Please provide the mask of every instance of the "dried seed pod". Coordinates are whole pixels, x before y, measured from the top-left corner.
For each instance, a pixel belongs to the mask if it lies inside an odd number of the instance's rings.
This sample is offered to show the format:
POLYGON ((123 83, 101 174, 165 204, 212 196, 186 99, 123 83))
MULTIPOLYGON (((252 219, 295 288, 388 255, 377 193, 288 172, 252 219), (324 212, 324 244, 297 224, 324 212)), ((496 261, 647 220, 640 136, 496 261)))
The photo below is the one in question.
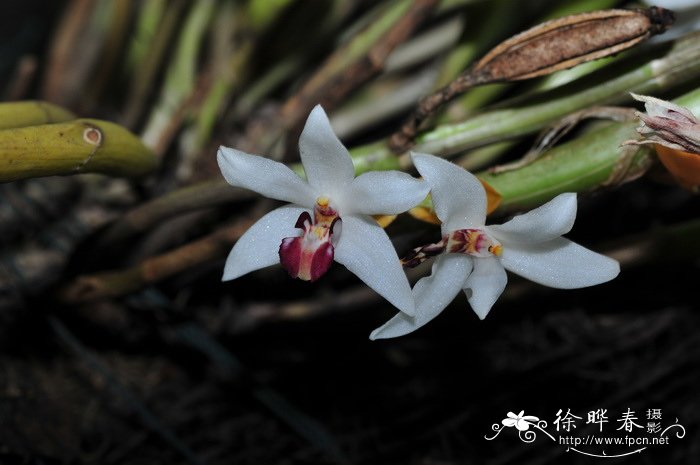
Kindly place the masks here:
POLYGON ((488 82, 520 80, 537 77, 620 52, 656 34, 664 32, 673 22, 675 18, 672 11, 657 7, 652 7, 647 9, 612 9, 574 15, 549 21, 530 29, 507 40, 496 47, 479 61, 468 73, 488 82))

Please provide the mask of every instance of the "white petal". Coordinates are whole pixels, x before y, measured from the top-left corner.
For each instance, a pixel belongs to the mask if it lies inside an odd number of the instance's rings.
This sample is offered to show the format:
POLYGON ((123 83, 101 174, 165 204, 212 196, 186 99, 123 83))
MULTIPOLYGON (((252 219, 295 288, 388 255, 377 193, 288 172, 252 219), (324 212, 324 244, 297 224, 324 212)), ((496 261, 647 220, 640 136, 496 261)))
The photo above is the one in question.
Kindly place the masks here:
POLYGON ((396 307, 403 312, 413 315, 415 310, 414 300, 411 291, 410 286, 394 247, 386 233, 371 217, 357 216, 343 216, 342 232, 335 250, 335 261, 344 265, 361 280, 396 307))
POLYGON ((524 214, 519 215, 501 225, 489 225, 487 228, 497 239, 505 244, 510 243, 534 243, 547 241, 553 239, 569 232, 573 226, 576 217, 577 207, 576 193, 564 193, 556 197, 545 204, 524 214))
POLYGON ((351 201, 352 205, 346 206, 343 212, 347 211, 370 215, 381 214, 387 214, 391 215, 402 213, 415 206, 425 199, 429 190, 429 186, 425 181, 417 179, 406 173, 395 171, 374 171, 362 174, 353 181, 347 202, 351 201))
POLYGON ((507 427, 513 427, 516 423, 517 420, 516 419, 508 418, 502 420, 502 424, 507 427))
POLYGON ((369 338, 372 340, 392 338, 402 336, 410 333, 417 329, 418 327, 413 317, 409 316, 402 312, 398 312, 396 315, 380 327, 372 331, 369 338))
POLYGON ((587 249, 565 238, 557 238, 551 241, 537 244, 511 244, 503 249, 501 261, 506 269, 535 282, 551 287, 565 289, 581 288, 598 284, 611 280, 619 274, 619 263, 615 260, 587 249))
POLYGON ((270 198, 290 202, 311 208, 315 204, 316 197, 308 184, 284 164, 256 155, 249 154, 232 148, 221 146, 217 154, 217 159, 221 172, 228 183, 234 186, 248 189, 270 198))
POLYGON ((319 195, 327 195, 331 198, 335 197, 350 185, 354 177, 354 168, 349 153, 332 130, 329 120, 321 106, 317 105, 309 115, 299 140, 299 145, 301 160, 309 183, 319 195))
POLYGON ((296 221, 301 213, 308 210, 293 206, 285 206, 274 210, 264 216, 249 228, 238 240, 231 251, 226 261, 222 280, 226 281, 234 279, 252 271, 272 265, 280 262, 279 253, 279 248, 283 239, 287 237, 294 237, 299 236, 301 230, 295 227, 296 221))
POLYGON ((472 266, 472 259, 466 255, 452 254, 445 254, 437 258, 432 267, 432 274, 419 280, 413 289, 416 305, 416 315, 412 318, 405 315, 399 314, 371 333, 370 340, 397 337, 407 334, 426 324, 438 315, 443 309, 449 305, 462 288, 466 277, 470 273, 472 266))
POLYGON ((502 293, 507 283, 507 275, 503 266, 498 258, 494 257, 474 258, 474 269, 467 279, 464 285, 468 300, 472 308, 480 319, 484 319, 496 301, 502 293))
POLYGON ((484 188, 477 178, 462 168, 450 162, 428 154, 412 153, 412 160, 418 171, 429 184, 435 212, 438 217, 442 222, 442 234, 455 230, 483 226, 485 221, 487 202, 484 188))

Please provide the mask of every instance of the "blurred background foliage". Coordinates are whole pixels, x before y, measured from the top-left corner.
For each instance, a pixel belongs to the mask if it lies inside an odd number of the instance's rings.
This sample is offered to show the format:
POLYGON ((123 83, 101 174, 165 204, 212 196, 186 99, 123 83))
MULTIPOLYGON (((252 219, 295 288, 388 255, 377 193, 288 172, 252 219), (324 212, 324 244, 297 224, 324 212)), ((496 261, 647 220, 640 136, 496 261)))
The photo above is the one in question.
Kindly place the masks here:
MULTIPOLYGON (((230 283, 219 283, 225 255, 238 237, 274 204, 223 183, 215 159, 216 148, 223 144, 297 165, 297 137, 311 107, 322 102, 338 135, 352 153, 358 171, 411 167, 405 154, 394 155, 385 143, 421 97, 449 82, 497 43, 544 20, 596 9, 638 5, 612 0, 529 1, 499 0, 302 1, 298 0, 68 0, 51 2, 7 0, 0 8, 0 205, 0 463, 421 464, 589 463, 590 459, 544 443, 524 444, 513 437, 490 443, 483 439, 508 411, 522 411, 551 421, 558 409, 625 411, 660 408, 686 426, 688 436, 642 454, 651 463, 698 463, 700 458, 699 319, 696 289, 700 243, 697 195, 675 183, 649 148, 620 149, 622 141, 636 137, 634 120, 610 120, 608 113, 590 110, 601 105, 634 106, 629 91, 671 99, 700 113, 700 6, 680 7, 675 25, 665 34, 623 53, 538 79, 473 88, 446 106, 423 127, 415 149, 444 156, 477 173, 501 196, 494 220, 536 206, 563 191, 580 191, 579 216, 570 238, 622 261, 621 277, 597 288, 561 292, 514 279, 486 321, 478 321, 462 296, 430 326, 402 339, 370 343, 366 336, 395 311, 340 266, 313 286, 289 279, 280 266, 260 271, 230 283), (547 145, 536 162, 498 174, 493 167, 525 157, 539 132, 582 110, 590 112, 554 146, 547 145)), ((436 226, 403 214, 387 228, 400 254, 437 236, 436 226)), ((424 266, 408 273, 413 281, 430 270, 424 266)), ((430 217, 428 202, 415 216, 430 217)))

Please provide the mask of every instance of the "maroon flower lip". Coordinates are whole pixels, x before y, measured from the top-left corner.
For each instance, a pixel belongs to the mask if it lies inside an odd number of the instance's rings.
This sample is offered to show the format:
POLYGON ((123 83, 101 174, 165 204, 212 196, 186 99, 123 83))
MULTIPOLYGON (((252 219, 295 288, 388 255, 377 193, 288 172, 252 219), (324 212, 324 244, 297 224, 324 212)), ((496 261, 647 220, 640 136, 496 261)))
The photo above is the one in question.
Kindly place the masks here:
POLYGON ((283 238, 279 249, 280 263, 291 277, 312 282, 318 279, 327 272, 334 258, 334 247, 332 243, 332 239, 340 220, 337 211, 331 207, 329 199, 321 197, 317 200, 314 210, 314 218, 307 212, 301 213, 294 227, 302 230, 301 236, 283 238))

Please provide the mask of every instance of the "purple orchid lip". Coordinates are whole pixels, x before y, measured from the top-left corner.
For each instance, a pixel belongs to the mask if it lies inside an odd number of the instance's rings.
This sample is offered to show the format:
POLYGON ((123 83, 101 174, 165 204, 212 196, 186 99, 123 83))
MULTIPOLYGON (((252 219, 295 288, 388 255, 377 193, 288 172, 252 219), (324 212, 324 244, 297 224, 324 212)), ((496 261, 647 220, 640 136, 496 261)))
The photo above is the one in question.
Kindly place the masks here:
POLYGON ((305 236, 283 239, 279 251, 281 264, 291 277, 300 279, 307 281, 314 282, 327 272, 333 260, 334 254, 334 246, 329 242, 323 242, 315 248, 311 248, 306 245, 305 236))
POLYGON ((314 208, 314 218, 306 211, 300 214, 295 226, 303 231, 299 237, 288 237, 283 239, 279 249, 280 263, 291 277, 312 282, 318 279, 327 272, 334 258, 334 247, 332 243, 333 234, 340 219, 336 210, 331 207, 329 199, 325 197, 319 197, 314 208))

